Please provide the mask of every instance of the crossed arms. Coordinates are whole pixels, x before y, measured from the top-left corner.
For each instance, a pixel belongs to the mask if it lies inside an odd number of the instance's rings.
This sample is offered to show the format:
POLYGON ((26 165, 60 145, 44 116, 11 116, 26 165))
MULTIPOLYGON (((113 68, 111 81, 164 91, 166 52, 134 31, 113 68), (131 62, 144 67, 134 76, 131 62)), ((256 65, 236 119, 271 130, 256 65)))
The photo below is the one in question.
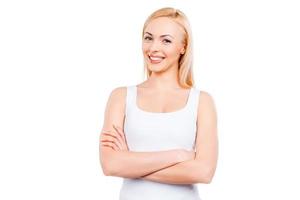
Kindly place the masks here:
POLYGON ((148 152, 139 152, 129 151, 125 140, 122 126, 124 118, 124 105, 120 99, 125 99, 126 95, 126 87, 122 87, 114 89, 109 98, 105 111, 104 124, 100 137, 101 141, 99 146, 100 156, 100 161, 104 175, 128 178, 139 178, 163 183, 174 184, 210 183, 214 175, 216 168, 218 152, 217 123, 215 108, 212 97, 207 92, 201 92, 199 100, 199 107, 197 122, 196 152, 189 152, 183 149, 176 149, 164 151, 148 152), (115 124, 119 127, 117 128, 113 125, 115 124))

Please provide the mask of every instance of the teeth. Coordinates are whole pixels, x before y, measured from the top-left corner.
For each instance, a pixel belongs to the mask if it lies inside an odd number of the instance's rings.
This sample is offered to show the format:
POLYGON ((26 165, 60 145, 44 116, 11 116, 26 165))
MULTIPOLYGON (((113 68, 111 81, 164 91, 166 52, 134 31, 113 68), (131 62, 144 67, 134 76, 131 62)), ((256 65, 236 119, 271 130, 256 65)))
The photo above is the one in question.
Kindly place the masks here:
POLYGON ((159 57, 154 57, 150 56, 150 59, 156 61, 163 60, 163 58, 159 57))

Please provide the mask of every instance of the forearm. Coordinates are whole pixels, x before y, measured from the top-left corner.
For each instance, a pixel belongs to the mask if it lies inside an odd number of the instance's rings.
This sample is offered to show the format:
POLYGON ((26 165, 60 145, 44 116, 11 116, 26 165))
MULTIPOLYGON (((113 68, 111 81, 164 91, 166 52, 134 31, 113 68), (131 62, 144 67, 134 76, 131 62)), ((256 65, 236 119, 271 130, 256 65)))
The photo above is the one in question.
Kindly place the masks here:
POLYGON ((209 183, 208 174, 207 170, 205 165, 196 160, 190 160, 182 162, 181 162, 172 166, 158 171, 142 177, 142 179, 158 182, 162 183, 173 184, 188 184, 205 183, 209 183))
POLYGON ((127 178, 139 178, 146 175, 162 169, 166 168, 183 161, 181 157, 180 151, 176 150, 168 150, 166 151, 145 152, 123 151, 113 151, 108 155, 110 155, 109 162, 109 171, 110 171, 109 175, 127 178))

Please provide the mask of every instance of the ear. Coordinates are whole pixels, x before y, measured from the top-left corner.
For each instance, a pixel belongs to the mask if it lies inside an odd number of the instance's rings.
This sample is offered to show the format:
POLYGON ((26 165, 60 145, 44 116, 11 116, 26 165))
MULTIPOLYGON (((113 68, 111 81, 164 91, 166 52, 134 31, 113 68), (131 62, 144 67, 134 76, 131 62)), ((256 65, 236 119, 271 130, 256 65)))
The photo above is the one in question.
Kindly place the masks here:
POLYGON ((180 54, 184 54, 185 52, 185 48, 182 48, 180 52, 180 54))

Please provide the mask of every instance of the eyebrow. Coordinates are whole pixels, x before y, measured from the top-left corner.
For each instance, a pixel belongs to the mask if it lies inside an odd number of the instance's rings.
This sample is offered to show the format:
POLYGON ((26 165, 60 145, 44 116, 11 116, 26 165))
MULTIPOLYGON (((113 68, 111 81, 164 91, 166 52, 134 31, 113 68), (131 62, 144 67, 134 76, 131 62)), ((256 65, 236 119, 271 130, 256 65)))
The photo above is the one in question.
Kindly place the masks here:
MULTIPOLYGON (((160 36, 161 37, 169 36, 173 38, 175 38, 169 34, 165 34, 160 36)), ((146 35, 146 33, 152 36, 154 35, 148 32, 145 32, 146 35)))

